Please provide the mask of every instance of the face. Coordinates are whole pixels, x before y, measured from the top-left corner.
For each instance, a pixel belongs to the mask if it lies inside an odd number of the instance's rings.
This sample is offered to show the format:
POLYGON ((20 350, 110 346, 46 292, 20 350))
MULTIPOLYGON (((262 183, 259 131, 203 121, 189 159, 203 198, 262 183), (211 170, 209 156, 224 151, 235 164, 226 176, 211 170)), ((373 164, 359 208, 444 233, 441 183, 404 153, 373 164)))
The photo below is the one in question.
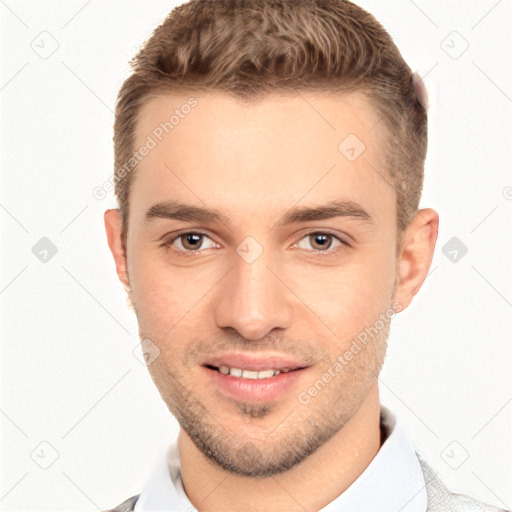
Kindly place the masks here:
POLYGON ((308 93, 301 96, 276 96, 248 106, 222 95, 202 95, 192 109, 182 109, 189 97, 176 95, 153 98, 141 111, 135 147, 143 146, 150 136, 157 142, 140 163, 131 189, 127 245, 127 271, 131 296, 142 338, 156 356, 147 369, 169 409, 205 457, 231 472, 253 476, 268 476, 290 469, 337 433, 356 412, 376 380, 385 355, 396 274, 396 194, 382 176, 384 135, 376 113, 360 95, 337 97, 308 93), (191 111, 158 140, 154 131, 176 110, 191 111), (281 370, 275 375, 255 372, 266 370, 281 370))

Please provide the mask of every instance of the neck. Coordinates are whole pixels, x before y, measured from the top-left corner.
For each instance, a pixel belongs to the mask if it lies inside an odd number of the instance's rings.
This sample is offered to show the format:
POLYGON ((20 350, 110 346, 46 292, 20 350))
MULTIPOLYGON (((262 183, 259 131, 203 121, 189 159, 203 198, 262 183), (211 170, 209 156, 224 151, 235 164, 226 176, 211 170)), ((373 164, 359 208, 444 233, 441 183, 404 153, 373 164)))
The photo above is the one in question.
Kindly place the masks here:
POLYGON ((197 448, 188 436, 181 429, 178 438, 182 477, 187 496, 194 506, 202 512, 246 510, 252 512, 275 510, 300 511, 321 509, 341 495, 363 472, 378 452, 381 446, 380 417, 380 405, 378 387, 376 382, 356 413, 337 434, 332 437, 314 453, 290 470, 273 477, 257 479, 230 473, 219 467, 214 466, 197 448))

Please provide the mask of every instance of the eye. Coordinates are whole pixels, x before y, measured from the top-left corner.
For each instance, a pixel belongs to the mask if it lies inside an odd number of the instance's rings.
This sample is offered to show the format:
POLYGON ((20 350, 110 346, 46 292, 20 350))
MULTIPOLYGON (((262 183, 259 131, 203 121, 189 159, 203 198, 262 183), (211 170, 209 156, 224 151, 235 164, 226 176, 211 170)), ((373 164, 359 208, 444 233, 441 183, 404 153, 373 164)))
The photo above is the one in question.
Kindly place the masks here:
POLYGON ((177 235, 166 241, 163 245, 170 247, 177 252, 186 252, 190 253, 199 252, 200 249, 206 249, 218 247, 218 245, 209 237, 206 234, 198 232, 186 232, 177 235), (207 239, 211 242, 205 246, 205 239, 207 239))
POLYGON ((345 246, 349 246, 349 244, 333 234, 324 232, 316 232, 306 235, 297 245, 298 247, 309 250, 311 247, 315 250, 311 252, 326 253, 322 255, 331 255, 336 252, 339 247, 343 245, 345 246))

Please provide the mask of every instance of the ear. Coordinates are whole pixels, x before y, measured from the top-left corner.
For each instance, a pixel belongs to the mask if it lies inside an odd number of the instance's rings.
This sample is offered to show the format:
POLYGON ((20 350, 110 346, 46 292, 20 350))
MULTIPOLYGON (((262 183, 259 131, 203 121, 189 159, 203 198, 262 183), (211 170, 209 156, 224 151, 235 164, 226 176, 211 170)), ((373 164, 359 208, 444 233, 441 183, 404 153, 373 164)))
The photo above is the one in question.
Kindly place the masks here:
POLYGON ((109 247, 114 259, 117 273, 119 279, 127 291, 130 289, 130 284, 128 276, 125 244, 122 238, 122 217, 119 209, 110 209, 105 211, 104 216, 104 223, 109 247))
POLYGON ((394 293, 394 299, 400 303, 403 309, 407 308, 427 277, 431 264, 438 234, 439 216, 435 210, 428 208, 419 210, 403 234, 397 257, 397 280, 394 293))

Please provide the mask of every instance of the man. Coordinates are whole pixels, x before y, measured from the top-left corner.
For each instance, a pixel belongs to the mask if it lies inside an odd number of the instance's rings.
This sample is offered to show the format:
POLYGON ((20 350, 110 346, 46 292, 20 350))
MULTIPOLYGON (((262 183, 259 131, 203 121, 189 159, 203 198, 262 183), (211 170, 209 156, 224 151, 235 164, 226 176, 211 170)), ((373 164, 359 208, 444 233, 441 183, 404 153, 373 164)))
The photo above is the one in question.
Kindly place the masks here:
POLYGON ((171 446, 141 492, 112 510, 287 511, 384 511, 499 510, 468 497, 451 493, 414 450, 403 426, 379 400, 378 376, 385 357, 391 317, 408 307, 428 274, 437 238, 438 214, 430 208, 418 210, 427 144, 427 100, 421 79, 413 75, 388 34, 370 13, 345 0, 195 0, 175 8, 132 61, 133 73, 119 90, 114 131, 116 192, 120 207, 105 212, 105 228, 117 271, 138 320, 140 338, 152 380, 182 429, 171 446))

